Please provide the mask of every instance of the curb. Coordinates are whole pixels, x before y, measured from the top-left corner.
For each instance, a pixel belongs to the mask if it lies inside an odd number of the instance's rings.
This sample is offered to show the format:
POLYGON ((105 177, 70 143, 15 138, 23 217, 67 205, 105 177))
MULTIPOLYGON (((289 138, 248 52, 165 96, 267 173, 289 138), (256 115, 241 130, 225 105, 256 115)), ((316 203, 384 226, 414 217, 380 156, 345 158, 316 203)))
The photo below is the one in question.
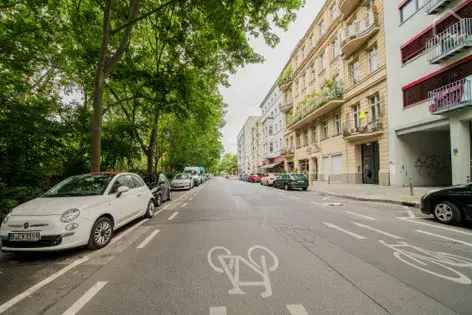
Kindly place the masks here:
POLYGON ((383 203, 400 205, 412 207, 416 208, 420 208, 420 203, 418 202, 403 201, 387 199, 371 198, 365 197, 361 197, 349 195, 318 190, 310 190, 310 191, 332 196, 355 200, 372 202, 376 202, 383 203))

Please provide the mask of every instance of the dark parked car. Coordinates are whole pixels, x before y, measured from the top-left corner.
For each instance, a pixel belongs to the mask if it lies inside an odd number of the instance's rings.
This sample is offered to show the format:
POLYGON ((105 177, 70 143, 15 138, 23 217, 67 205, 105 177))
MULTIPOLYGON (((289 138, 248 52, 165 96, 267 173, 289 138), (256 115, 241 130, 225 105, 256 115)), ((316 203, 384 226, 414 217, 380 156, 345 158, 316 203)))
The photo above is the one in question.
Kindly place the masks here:
POLYGON ((155 201, 155 205, 159 207, 162 202, 171 200, 171 186, 169 181, 163 173, 148 175, 143 177, 145 182, 151 190, 155 201))
POLYGON ((460 185, 432 191, 424 195, 421 199, 421 211, 426 214, 432 214, 440 222, 448 224, 457 224, 464 220, 472 220, 472 184, 460 185))
POLYGON ((274 187, 283 189, 287 190, 294 189, 301 189, 305 191, 308 189, 308 181, 307 177, 303 174, 282 174, 275 179, 273 183, 274 187))

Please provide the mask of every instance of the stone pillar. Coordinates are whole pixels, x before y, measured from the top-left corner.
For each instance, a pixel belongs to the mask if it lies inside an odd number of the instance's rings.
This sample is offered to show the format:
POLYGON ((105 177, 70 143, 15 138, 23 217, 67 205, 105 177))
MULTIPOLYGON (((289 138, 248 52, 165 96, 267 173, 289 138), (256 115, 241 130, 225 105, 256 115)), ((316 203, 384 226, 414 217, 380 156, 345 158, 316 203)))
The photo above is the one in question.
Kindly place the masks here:
POLYGON ((471 139, 469 121, 462 121, 457 118, 452 118, 451 116, 450 123, 451 153, 452 181, 453 185, 463 184, 470 180, 471 172, 470 174, 471 152, 471 139))
POLYGON ((308 177, 309 175, 309 184, 311 185, 314 180, 314 176, 316 172, 316 166, 314 162, 314 158, 312 158, 310 157, 308 161, 309 161, 309 172, 308 177))

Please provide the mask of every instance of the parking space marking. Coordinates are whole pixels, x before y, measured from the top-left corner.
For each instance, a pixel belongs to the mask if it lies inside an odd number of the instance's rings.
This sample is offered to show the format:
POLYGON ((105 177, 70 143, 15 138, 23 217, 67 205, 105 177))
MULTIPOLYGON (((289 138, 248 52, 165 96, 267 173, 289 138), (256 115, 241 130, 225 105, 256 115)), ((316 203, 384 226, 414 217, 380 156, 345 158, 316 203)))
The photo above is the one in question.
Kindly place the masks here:
POLYGON ((394 234, 389 233, 373 227, 363 224, 356 222, 354 222, 352 223, 360 227, 373 231, 378 233, 389 237, 395 239, 400 240, 398 239, 403 239, 403 238, 394 234))
POLYGON ((361 214, 355 212, 349 211, 345 211, 345 213, 361 218, 372 221, 375 221, 376 219, 372 217, 361 214))
POLYGON ((226 315, 227 313, 226 307, 222 306, 218 307, 210 307, 210 311, 209 314, 212 315, 226 315))
POLYGON ((402 221, 415 224, 427 226, 435 228, 449 231, 465 235, 472 236, 472 232, 469 232, 457 229, 444 226, 438 223, 439 224, 433 224, 420 221, 418 219, 414 220, 413 220, 406 218, 402 218, 402 221))
POLYGON ((180 207, 184 208, 188 206, 188 203, 186 202, 180 207))
POLYGON ((154 231, 145 239, 137 246, 137 249, 142 249, 148 245, 157 235, 160 231, 161 230, 157 229, 154 231))
POLYGON ((330 228, 337 230, 346 234, 354 238, 361 240, 365 239, 367 238, 363 236, 353 232, 349 231, 338 226, 334 224, 327 222, 323 222, 324 225, 330 228))
POLYGON ((89 260, 88 256, 76 260, 64 268, 46 278, 35 285, 1 305, 0 306, 0 314, 4 313, 10 308, 18 303, 24 299, 30 296, 45 286, 49 284, 69 271, 74 268, 89 260))
POLYGON ((293 304, 291 305, 286 305, 287 308, 291 315, 308 315, 308 313, 304 307, 303 305, 299 304, 293 304))
POLYGON ((170 221, 174 219, 179 213, 180 212, 175 212, 167 219, 170 221))
POLYGON ((466 242, 465 241, 452 238, 442 235, 429 232, 422 230, 417 230, 419 229, 415 230, 419 233, 420 233, 438 238, 450 241, 461 244, 467 246, 472 247, 472 243, 466 242))
POLYGON ((92 287, 81 297, 68 309, 62 314, 64 315, 74 315, 78 313, 96 294, 106 286, 108 282, 107 282, 102 281, 98 282, 92 287))
POLYGON ((139 227, 148 221, 149 221, 149 219, 145 219, 137 223, 136 224, 125 231, 123 232, 115 238, 113 238, 109 245, 111 245, 119 241, 126 236, 139 227))

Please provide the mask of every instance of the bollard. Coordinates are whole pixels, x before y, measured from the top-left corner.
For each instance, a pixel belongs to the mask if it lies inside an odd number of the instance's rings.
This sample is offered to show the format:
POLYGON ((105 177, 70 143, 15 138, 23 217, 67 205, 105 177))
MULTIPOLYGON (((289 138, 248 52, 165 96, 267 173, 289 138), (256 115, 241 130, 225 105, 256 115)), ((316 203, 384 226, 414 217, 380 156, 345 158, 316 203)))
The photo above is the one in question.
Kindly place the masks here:
POLYGON ((328 184, 330 184, 330 181, 331 177, 332 176, 328 175, 328 184))
POLYGON ((412 179, 410 176, 409 180, 410 194, 412 196, 414 196, 414 192, 413 187, 412 179))

